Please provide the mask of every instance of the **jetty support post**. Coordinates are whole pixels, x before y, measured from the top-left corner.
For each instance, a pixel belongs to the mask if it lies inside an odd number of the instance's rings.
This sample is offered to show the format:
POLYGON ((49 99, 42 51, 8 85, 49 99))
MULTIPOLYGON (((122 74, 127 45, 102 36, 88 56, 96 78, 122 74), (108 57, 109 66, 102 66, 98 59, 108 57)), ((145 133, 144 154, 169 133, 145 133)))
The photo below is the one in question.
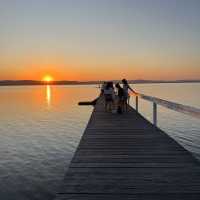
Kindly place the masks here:
POLYGON ((138 112, 138 97, 137 94, 135 98, 136 102, 136 106, 135 104, 136 107, 136 111, 138 112))
POLYGON ((156 127, 157 125, 157 105, 154 101, 153 103, 153 123, 156 127))

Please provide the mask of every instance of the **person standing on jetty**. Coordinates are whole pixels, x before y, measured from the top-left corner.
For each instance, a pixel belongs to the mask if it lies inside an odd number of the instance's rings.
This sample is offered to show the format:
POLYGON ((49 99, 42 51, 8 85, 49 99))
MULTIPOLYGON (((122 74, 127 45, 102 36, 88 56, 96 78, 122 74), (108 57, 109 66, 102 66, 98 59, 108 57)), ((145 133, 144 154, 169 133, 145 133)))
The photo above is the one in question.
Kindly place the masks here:
POLYGON ((106 82, 102 82, 104 83, 101 85, 101 95, 105 94, 104 93, 104 91, 106 87, 107 83, 106 82))
POLYGON ((123 88, 124 92, 124 103, 125 105, 124 106, 126 111, 127 111, 129 103, 130 95, 129 96, 129 91, 130 89, 133 93, 137 94, 129 85, 127 80, 126 79, 122 79, 123 88))
POLYGON ((115 94, 113 84, 113 82, 107 82, 107 83, 104 90, 103 91, 105 102, 105 109, 106 111, 110 111, 111 112, 114 106, 114 98, 115 94))
POLYGON ((118 82, 115 86, 117 89, 117 112, 118 114, 122 114, 124 110, 124 91, 122 87, 121 87, 119 83, 118 82))

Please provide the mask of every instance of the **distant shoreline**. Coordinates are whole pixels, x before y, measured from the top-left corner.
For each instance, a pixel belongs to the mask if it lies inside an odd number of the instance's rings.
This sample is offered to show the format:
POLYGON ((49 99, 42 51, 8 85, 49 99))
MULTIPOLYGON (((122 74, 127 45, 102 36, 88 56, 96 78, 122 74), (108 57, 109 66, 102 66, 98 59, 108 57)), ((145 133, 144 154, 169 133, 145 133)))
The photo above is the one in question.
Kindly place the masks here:
MULTIPOLYGON (((0 86, 26 86, 43 85, 94 85, 101 84, 105 81, 55 81, 48 83, 42 81, 28 80, 4 80, 0 81, 0 86)), ((129 83, 132 84, 152 84, 169 83, 200 83, 200 80, 180 80, 170 81, 152 80, 129 80, 129 83)), ((119 80, 112 80, 114 83, 119 82, 121 81, 119 80)))

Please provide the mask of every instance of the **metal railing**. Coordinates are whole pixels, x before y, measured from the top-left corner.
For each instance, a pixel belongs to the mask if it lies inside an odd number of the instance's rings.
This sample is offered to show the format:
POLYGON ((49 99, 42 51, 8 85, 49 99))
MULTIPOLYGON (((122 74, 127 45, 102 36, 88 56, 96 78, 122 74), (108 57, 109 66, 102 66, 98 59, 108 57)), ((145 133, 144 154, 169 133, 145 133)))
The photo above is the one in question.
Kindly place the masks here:
POLYGON ((143 94, 137 93, 137 95, 135 95, 136 100, 135 101, 136 105, 135 106, 136 111, 138 112, 139 108, 139 97, 145 100, 149 101, 153 103, 153 123, 156 127, 157 125, 157 105, 159 105, 172 110, 189 115, 196 118, 200 119, 200 109, 198 108, 193 107, 177 103, 161 99, 160 99, 156 97, 148 96, 143 94))

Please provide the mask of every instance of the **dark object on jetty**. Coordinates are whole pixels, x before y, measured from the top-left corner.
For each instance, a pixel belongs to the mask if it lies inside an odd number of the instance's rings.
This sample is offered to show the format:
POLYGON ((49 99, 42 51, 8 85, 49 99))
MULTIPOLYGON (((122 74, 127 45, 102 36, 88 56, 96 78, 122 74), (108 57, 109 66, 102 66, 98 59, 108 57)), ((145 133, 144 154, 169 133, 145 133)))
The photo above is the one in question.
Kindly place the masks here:
POLYGON ((91 105, 95 106, 98 99, 97 97, 95 100, 86 102, 79 102, 78 105, 91 105))
POLYGON ((123 115, 108 113, 104 111, 103 98, 100 97, 95 106, 93 112, 72 160, 66 173, 62 186, 57 194, 56 200, 149 200, 200 200, 200 162, 193 157, 191 153, 184 148, 160 129, 153 125, 132 108, 128 107, 128 113, 123 113, 123 115))
POLYGON ((122 110, 121 106, 118 106, 117 111, 118 114, 122 114, 123 113, 122 110))

